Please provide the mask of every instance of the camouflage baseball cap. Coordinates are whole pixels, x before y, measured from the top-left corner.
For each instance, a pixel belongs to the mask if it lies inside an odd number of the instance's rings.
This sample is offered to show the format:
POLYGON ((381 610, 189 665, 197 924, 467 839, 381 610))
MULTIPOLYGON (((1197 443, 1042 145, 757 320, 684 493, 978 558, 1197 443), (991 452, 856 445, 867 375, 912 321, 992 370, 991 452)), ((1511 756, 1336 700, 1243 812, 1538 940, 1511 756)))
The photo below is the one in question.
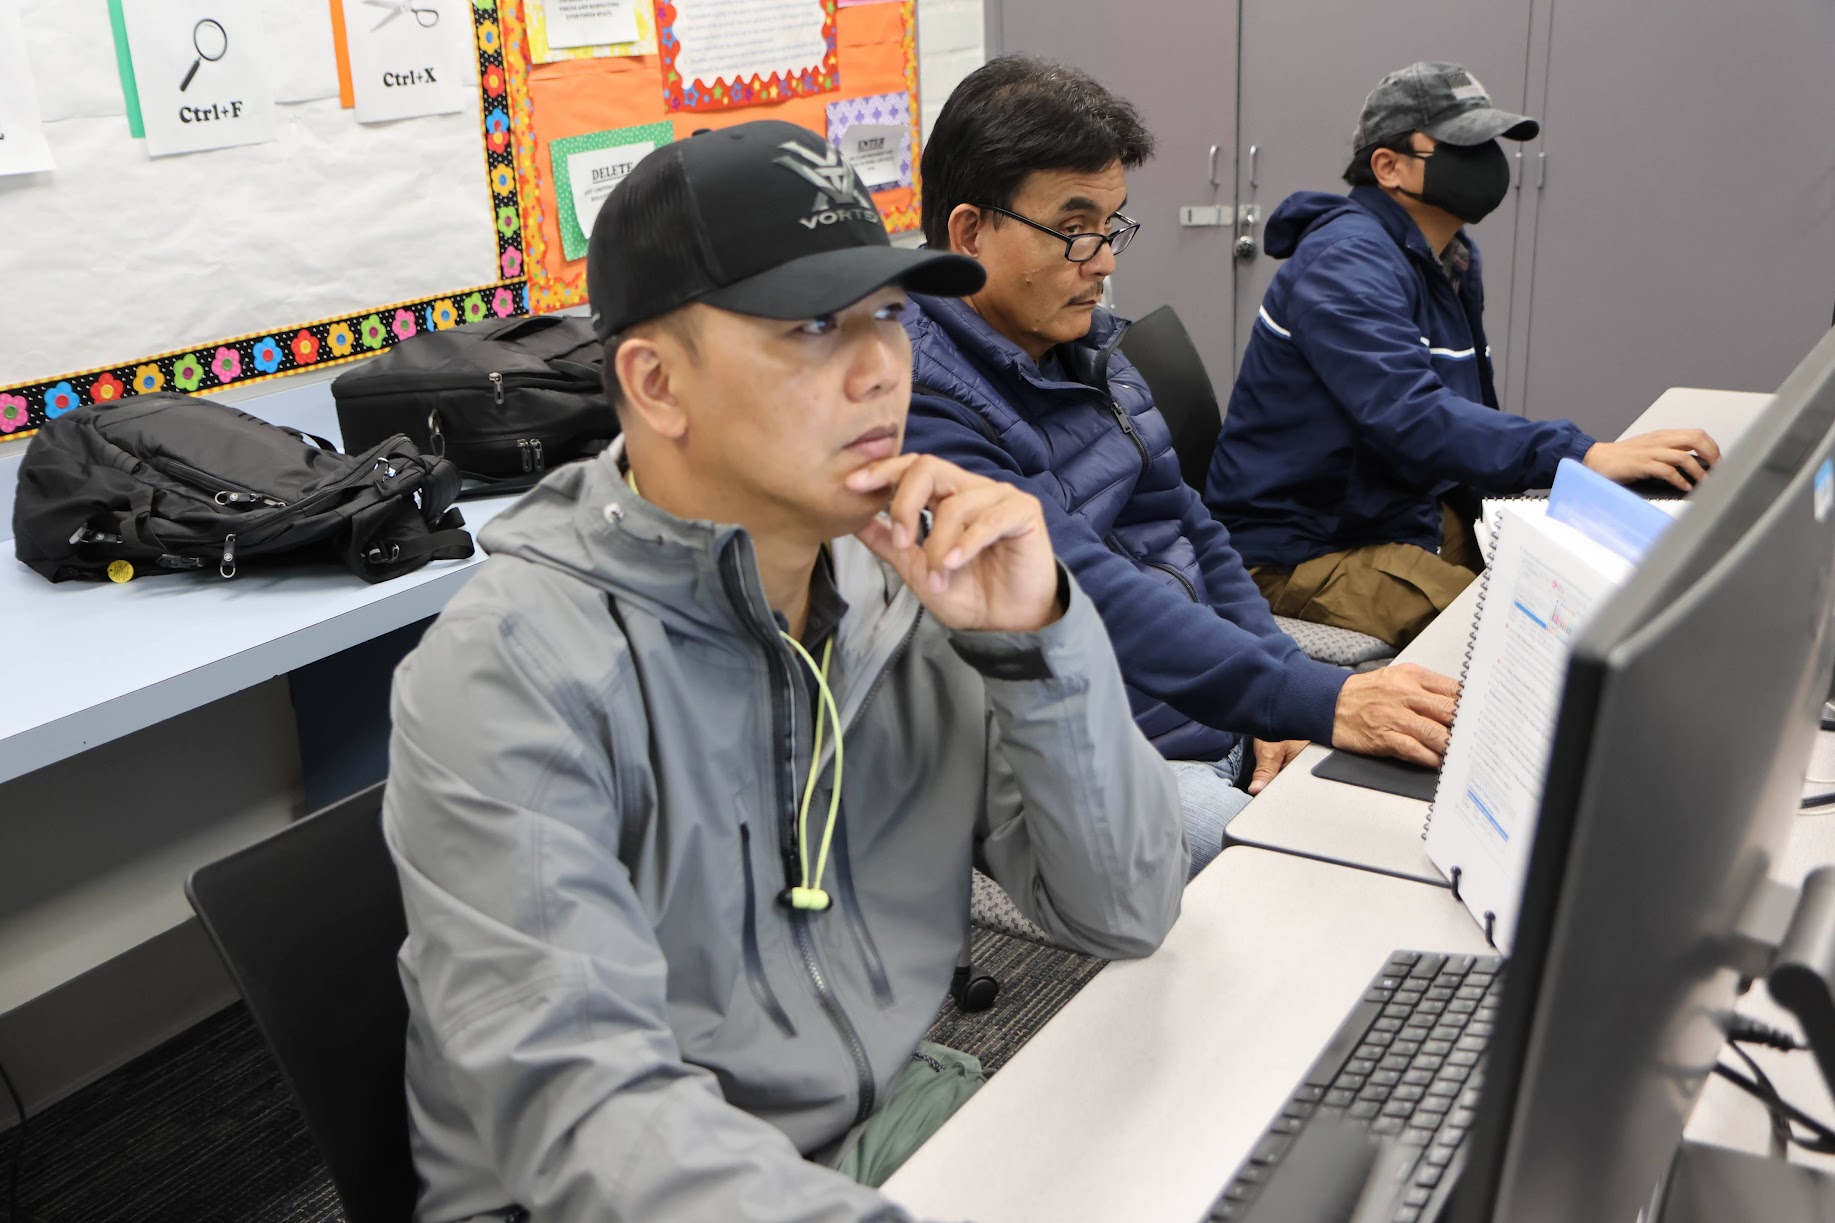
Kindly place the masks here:
POLYGON ((1421 131, 1439 141, 1461 146, 1479 145, 1500 137, 1521 141, 1537 137, 1540 123, 1533 119, 1496 108, 1484 86, 1462 66, 1446 62, 1420 62, 1386 75, 1367 97, 1353 139, 1353 149, 1360 151, 1410 131, 1421 131))

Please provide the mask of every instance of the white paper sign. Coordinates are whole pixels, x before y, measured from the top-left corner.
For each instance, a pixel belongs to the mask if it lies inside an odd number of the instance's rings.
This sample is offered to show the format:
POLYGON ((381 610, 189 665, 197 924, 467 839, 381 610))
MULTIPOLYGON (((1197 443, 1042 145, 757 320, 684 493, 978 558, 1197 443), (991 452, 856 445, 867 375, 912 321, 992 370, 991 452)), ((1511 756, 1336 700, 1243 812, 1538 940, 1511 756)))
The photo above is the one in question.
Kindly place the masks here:
POLYGON ((679 44, 674 68, 685 84, 698 80, 710 85, 717 80, 750 80, 754 75, 767 79, 774 73, 787 80, 808 71, 820 74, 826 50, 824 31, 826 12, 820 0, 678 0, 673 30, 679 44))
POLYGON ((857 124, 848 128, 842 138, 841 152, 869 190, 877 190, 898 184, 901 178, 901 159, 908 128, 897 125, 857 124))
POLYGON ((466 34, 463 46, 469 47, 470 16, 459 8, 470 0, 342 0, 357 120, 368 123, 455 112, 465 107, 470 82, 453 32, 463 24, 466 34))
POLYGON ((568 170, 575 211, 581 231, 590 235, 600 207, 612 191, 643 157, 655 150, 655 144, 647 141, 576 153, 568 157, 568 170))
POLYGON ((223 0, 121 0, 150 156, 160 156, 264 142, 275 139, 276 125, 269 80, 270 62, 260 6, 223 0))
POLYGON ((634 0, 540 0, 544 9, 547 43, 552 49, 622 44, 636 41, 639 36, 634 0))
POLYGON ((26 57, 22 24, 15 0, 0 0, 0 176, 51 170, 55 167, 44 132, 35 84, 26 57))

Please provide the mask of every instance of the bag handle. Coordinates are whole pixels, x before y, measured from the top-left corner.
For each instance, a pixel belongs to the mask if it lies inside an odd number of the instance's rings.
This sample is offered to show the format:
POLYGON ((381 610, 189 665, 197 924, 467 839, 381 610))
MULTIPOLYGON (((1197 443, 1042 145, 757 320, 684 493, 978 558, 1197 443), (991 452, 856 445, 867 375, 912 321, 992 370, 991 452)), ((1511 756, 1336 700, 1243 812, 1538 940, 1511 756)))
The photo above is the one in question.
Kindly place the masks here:
POLYGON ((512 343, 530 355, 551 363, 572 353, 589 342, 580 338, 575 329, 567 326, 572 316, 549 314, 518 319, 499 330, 493 330, 485 338, 495 343, 512 343))
POLYGON ((327 439, 292 426, 284 425, 278 425, 277 427, 290 434, 315 445, 320 449, 329 453, 336 454, 342 453, 336 445, 327 439))

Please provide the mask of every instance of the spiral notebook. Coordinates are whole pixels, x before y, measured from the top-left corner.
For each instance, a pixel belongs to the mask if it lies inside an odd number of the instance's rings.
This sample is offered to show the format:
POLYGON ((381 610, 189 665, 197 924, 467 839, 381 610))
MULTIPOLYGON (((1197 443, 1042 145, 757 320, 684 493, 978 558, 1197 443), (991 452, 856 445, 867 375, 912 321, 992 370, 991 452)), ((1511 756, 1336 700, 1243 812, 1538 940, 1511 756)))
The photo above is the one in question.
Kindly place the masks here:
POLYGON ((1573 462, 1564 460, 1551 497, 1532 510, 1522 502, 1504 502, 1498 510, 1496 534, 1461 675, 1462 688, 1439 782, 1424 831, 1428 855, 1498 949, 1510 951, 1572 638, 1631 573, 1637 560, 1674 517, 1573 462))

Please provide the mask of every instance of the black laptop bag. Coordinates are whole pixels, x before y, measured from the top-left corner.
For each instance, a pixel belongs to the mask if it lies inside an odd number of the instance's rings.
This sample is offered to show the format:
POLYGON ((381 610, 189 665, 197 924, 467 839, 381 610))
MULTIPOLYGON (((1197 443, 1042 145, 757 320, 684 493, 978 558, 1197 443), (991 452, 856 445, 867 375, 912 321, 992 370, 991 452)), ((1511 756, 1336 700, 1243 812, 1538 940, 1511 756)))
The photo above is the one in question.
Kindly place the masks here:
POLYGON ((51 581, 131 577, 202 568, 230 579, 246 565, 337 562, 371 583, 401 576, 434 559, 468 558, 474 549, 459 512, 450 508, 462 480, 451 463, 424 455, 404 436, 387 437, 355 455, 340 454, 330 443, 204 399, 160 392, 76 410, 47 423, 32 439, 19 468, 13 518, 17 558, 51 581))
POLYGON ((617 417, 604 396, 601 380, 603 350, 585 317, 551 315, 493 320, 417 335, 339 376, 331 385, 346 446, 365 447, 395 433, 406 435, 427 452, 450 459, 467 477, 500 482, 490 493, 531 485, 548 469, 602 450, 618 432, 617 417))

